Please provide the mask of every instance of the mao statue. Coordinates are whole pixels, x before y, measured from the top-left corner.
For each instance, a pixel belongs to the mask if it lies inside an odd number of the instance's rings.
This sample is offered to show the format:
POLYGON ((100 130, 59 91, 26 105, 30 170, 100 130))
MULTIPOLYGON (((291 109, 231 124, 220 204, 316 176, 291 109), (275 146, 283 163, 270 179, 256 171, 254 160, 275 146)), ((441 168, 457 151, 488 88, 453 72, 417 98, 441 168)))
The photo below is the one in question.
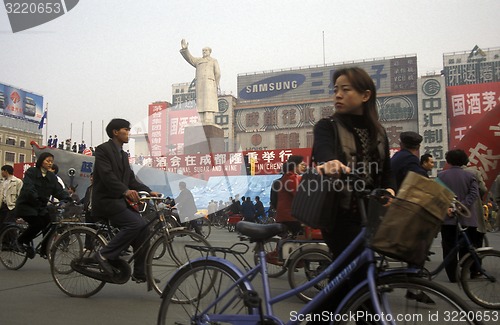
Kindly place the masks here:
POLYGON ((198 112, 200 112, 201 122, 204 123, 213 123, 214 114, 218 111, 218 92, 220 77, 220 70, 217 60, 211 57, 211 48, 207 47, 202 49, 202 57, 193 57, 188 48, 188 44, 185 39, 182 39, 180 53, 189 64, 196 68, 196 104, 198 112))

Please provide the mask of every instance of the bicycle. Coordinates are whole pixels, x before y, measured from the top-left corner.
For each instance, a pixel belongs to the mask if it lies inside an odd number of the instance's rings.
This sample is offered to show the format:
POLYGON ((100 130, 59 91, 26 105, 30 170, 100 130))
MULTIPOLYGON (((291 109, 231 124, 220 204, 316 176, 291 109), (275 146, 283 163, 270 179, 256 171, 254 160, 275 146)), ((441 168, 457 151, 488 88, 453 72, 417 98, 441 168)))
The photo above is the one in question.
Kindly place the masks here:
POLYGON ((164 217, 166 217, 168 226, 172 228, 184 227, 186 229, 190 231, 194 231, 206 239, 210 236, 211 232, 211 223, 208 218, 201 213, 195 214, 196 219, 190 220, 191 221, 180 222, 179 215, 176 206, 172 206, 169 214, 164 217))
POLYGON ((146 255, 146 279, 148 291, 154 289, 158 294, 162 294, 162 288, 172 273, 182 265, 195 257, 184 249, 184 245, 195 242, 203 246, 211 246, 202 236, 182 228, 170 228, 166 221, 172 213, 172 209, 164 204, 164 198, 146 197, 142 196, 141 202, 152 202, 157 215, 148 222, 145 228, 152 228, 149 235, 135 252, 129 258, 125 257, 110 262, 115 270, 112 276, 103 271, 92 255, 108 243, 105 238, 110 232, 107 224, 95 225, 97 230, 86 227, 73 228, 63 234, 54 244, 52 249, 51 272, 54 281, 61 291, 72 297, 89 297, 100 291, 106 283, 122 284, 127 282, 131 277, 130 263, 136 258, 137 252, 149 245, 148 251, 146 255))
MULTIPOLYGON (((30 245, 32 250, 41 257, 50 260, 51 256, 50 251, 51 247, 57 238, 69 227, 77 226, 82 224, 80 215, 69 215, 62 202, 53 206, 53 209, 56 214, 52 217, 53 221, 48 224, 44 229, 37 234, 35 238, 40 236, 43 232, 44 235, 36 247, 32 241, 30 245), (46 240, 46 250, 42 252, 42 243, 46 240)), ((19 244, 17 240, 20 235, 27 227, 23 220, 7 225, 0 233, 0 261, 8 270, 17 270, 23 267, 29 258, 27 249, 19 244)))
POLYGON ((457 254, 461 248, 466 248, 468 253, 459 260, 457 265, 456 280, 465 293, 472 301, 480 306, 491 309, 500 309, 500 285, 498 281, 500 278, 500 251, 495 250, 491 247, 484 247, 478 248, 474 247, 466 233, 467 227, 464 227, 457 221, 458 235, 459 239, 457 244, 437 267, 431 271, 424 269, 424 275, 431 279, 437 275, 450 263, 452 259, 456 259, 457 254))
MULTIPOLYGON (((420 315, 420 321, 432 311, 445 311, 459 314, 474 315, 472 310, 456 295, 447 289, 419 276, 419 269, 410 268, 395 270, 377 268, 374 252, 366 243, 367 228, 363 227, 361 232, 338 258, 310 281, 275 297, 271 296, 263 245, 269 239, 283 232, 285 227, 280 224, 262 225, 244 222, 237 223, 237 230, 255 242, 258 247, 259 264, 249 270, 240 270, 237 266, 223 258, 207 254, 182 266, 171 278, 164 290, 157 323, 161 325, 168 324, 217 324, 221 323, 238 324, 285 324, 274 314, 272 306, 276 303, 282 301, 335 275, 312 300, 307 303, 287 324, 298 324, 309 316, 316 316, 312 312, 328 299, 341 284, 345 283, 352 273, 363 268, 366 272, 366 279, 351 289, 336 308, 330 319, 336 323, 345 324, 353 323, 348 316, 355 311, 354 321, 371 320, 383 324, 396 324, 397 315, 420 315), (406 298, 408 290, 418 290, 428 295, 435 304, 421 309, 417 299, 406 298), (262 297, 256 292, 252 283, 260 275, 263 291, 262 297), (364 247, 363 252, 353 259, 348 258, 359 247, 364 247), (349 262, 345 268, 339 269, 345 262, 349 262)), ((471 315, 470 319, 461 319, 440 323, 461 324, 482 324, 480 320, 471 315)), ((361 193, 357 197, 364 221, 367 220, 361 193)), ((227 250, 227 248, 212 248, 210 252, 227 250)))

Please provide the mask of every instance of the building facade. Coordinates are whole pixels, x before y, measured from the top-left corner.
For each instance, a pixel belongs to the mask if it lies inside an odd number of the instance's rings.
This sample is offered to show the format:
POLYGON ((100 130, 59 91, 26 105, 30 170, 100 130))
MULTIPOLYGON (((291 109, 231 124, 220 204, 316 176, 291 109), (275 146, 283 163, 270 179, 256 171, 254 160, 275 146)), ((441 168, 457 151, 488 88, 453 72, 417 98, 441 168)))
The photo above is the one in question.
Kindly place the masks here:
POLYGON ((35 160, 30 142, 35 141, 38 143, 42 143, 42 134, 40 129, 38 129, 38 124, 20 119, 0 115, 0 162, 1 166, 8 164, 14 166, 14 163, 34 162, 35 160))

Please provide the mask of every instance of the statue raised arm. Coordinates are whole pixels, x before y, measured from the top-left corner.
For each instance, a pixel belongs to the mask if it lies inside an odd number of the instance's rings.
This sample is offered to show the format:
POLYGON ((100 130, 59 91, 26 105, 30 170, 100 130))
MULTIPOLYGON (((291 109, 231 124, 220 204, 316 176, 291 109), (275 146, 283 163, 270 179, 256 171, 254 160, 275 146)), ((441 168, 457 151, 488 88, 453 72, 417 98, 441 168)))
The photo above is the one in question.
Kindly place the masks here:
POLYGON ((198 112, 216 112, 218 109, 218 96, 217 98, 220 79, 220 69, 217 60, 210 56, 212 51, 208 46, 202 49, 203 57, 193 57, 189 51, 188 47, 189 43, 183 38, 181 41, 181 48, 180 53, 187 62, 196 68, 196 101, 198 112))

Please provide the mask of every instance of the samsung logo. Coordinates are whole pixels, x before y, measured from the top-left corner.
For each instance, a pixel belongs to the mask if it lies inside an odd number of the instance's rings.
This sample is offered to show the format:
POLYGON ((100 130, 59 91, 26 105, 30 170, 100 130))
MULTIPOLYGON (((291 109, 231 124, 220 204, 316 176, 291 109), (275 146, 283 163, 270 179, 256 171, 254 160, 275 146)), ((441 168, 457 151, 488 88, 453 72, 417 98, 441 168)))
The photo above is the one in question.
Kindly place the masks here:
POLYGON ((305 81, 305 76, 301 74, 284 74, 282 75, 276 76, 264 79, 247 86, 242 89, 239 93, 239 97, 242 99, 249 99, 249 100, 266 98, 283 94, 291 90, 296 89, 305 81))

